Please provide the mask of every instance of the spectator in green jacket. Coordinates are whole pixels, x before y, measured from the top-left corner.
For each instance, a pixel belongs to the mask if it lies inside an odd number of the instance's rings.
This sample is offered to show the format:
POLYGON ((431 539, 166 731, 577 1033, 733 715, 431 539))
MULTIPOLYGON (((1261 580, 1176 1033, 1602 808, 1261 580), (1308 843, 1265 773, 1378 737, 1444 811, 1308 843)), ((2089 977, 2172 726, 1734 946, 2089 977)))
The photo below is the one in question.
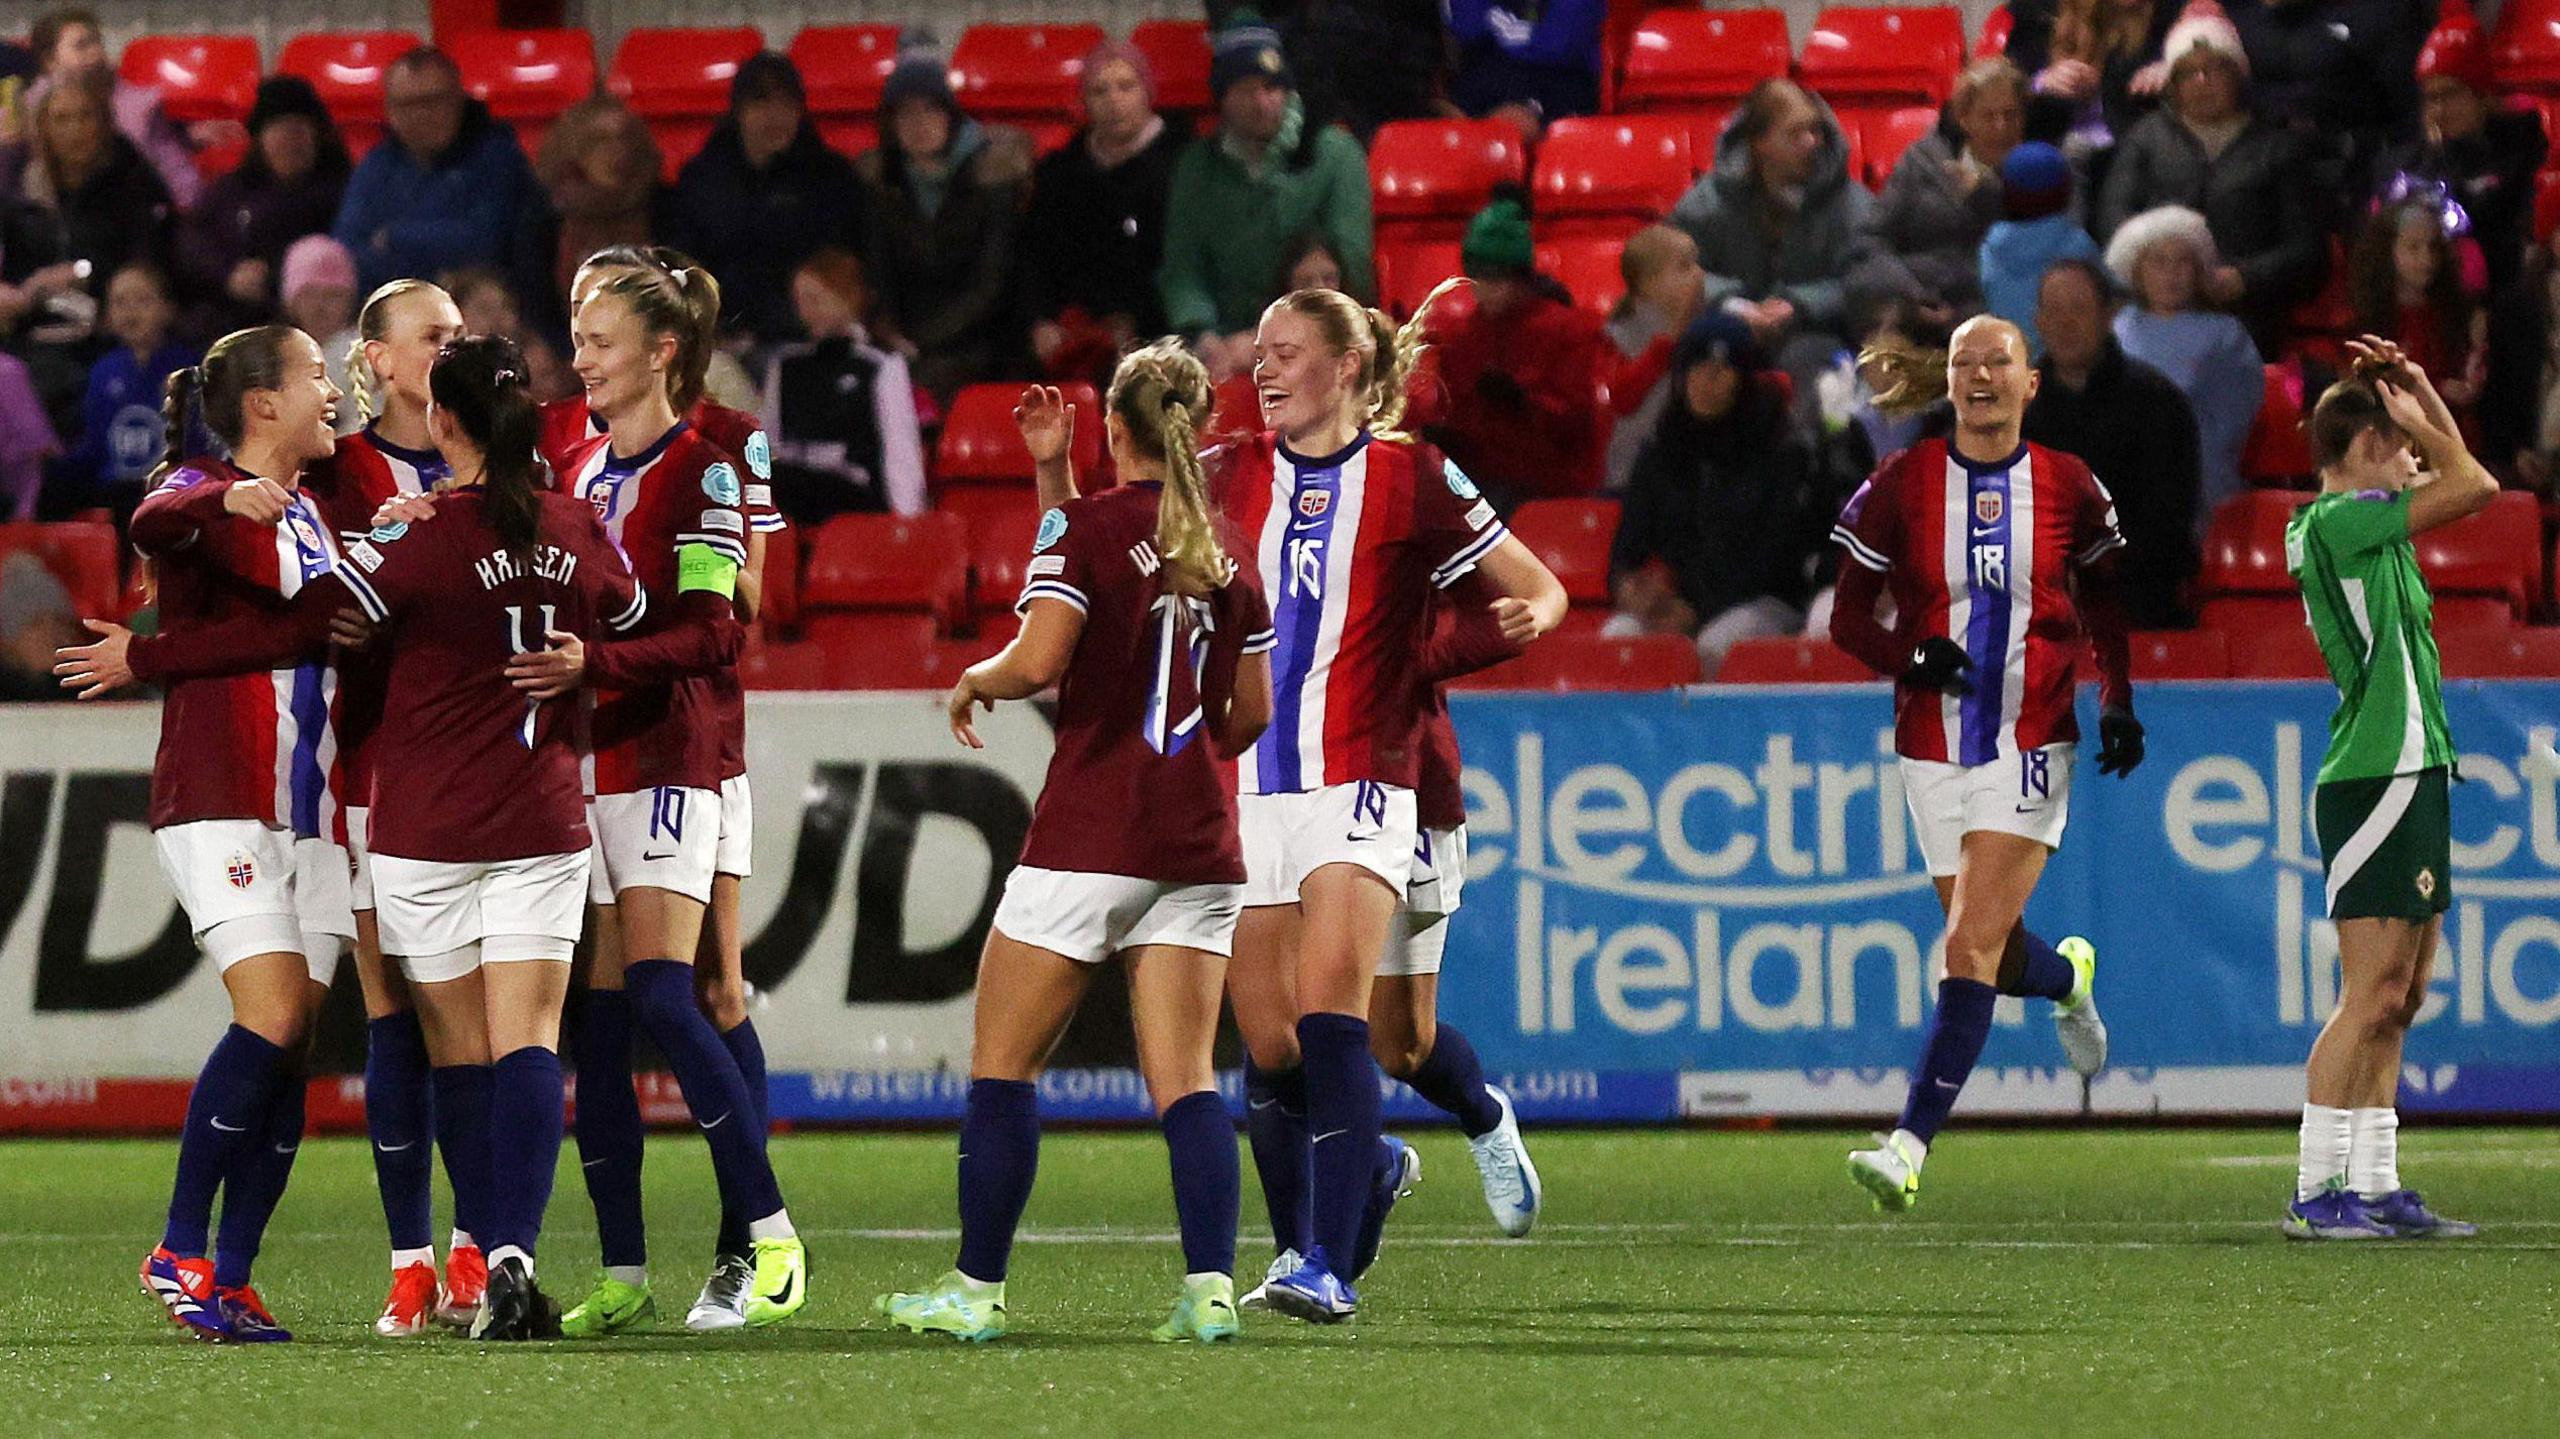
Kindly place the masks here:
POLYGON ((1291 241, 1309 232, 1321 235, 1341 261, 1345 289, 1364 300, 1372 294, 1372 235, 1366 158, 1356 141, 1336 127, 1310 127, 1275 31, 1255 20, 1225 29, 1214 39, 1211 83, 1221 120, 1214 137, 1186 149, 1173 171, 1159 287, 1170 329, 1195 339, 1201 357, 1218 379, 1250 367, 1253 331, 1291 241))

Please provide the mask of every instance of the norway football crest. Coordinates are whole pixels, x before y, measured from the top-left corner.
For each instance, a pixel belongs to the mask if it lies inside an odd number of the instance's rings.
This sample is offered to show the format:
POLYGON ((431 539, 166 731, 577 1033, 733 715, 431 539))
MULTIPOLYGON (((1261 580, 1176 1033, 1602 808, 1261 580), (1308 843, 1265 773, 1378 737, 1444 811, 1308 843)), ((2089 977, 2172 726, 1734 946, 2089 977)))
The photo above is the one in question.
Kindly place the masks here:
POLYGON ((2001 491, 1985 489, 1974 495, 1974 511, 1977 522, 1985 526, 1997 524, 2005 513, 2005 497, 2001 491))
POLYGON ((256 881, 256 869, 253 859, 245 852, 235 851, 225 864, 225 878, 234 889, 246 890, 256 881))
POLYGON ((1302 517, 1312 520, 1321 517, 1329 511, 1332 499, 1332 492, 1322 489, 1309 489, 1299 492, 1296 501, 1296 508, 1302 517))

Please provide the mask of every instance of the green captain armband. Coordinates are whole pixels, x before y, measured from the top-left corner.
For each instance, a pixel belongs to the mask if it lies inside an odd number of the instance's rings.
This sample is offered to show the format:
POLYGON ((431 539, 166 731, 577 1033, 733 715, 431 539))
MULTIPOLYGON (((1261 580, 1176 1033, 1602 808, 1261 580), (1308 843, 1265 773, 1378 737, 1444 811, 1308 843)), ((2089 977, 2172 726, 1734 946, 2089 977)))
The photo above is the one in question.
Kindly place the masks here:
POLYGON ((677 553, 678 569, 677 593, 708 592, 734 601, 739 565, 735 560, 710 546, 696 543, 680 546, 677 553))

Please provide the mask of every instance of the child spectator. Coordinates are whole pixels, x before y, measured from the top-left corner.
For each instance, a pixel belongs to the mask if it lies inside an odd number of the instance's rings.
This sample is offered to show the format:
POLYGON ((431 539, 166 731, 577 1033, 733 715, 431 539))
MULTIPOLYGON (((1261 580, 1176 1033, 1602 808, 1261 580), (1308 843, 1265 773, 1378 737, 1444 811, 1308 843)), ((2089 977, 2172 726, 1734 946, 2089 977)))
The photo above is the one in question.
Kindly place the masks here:
POLYGON ((139 502, 146 477, 161 460, 167 436, 162 408, 167 376, 196 362, 195 350, 171 338, 175 309, 166 276, 148 264, 132 263, 117 271, 109 283, 102 326, 117 344, 92 366, 82 409, 83 423, 78 446, 57 466, 49 512, 67 513, 90 507, 109 507, 124 516, 139 502))
POLYGON ((2070 165, 2060 150, 2043 142, 2028 142, 2014 147, 1999 166, 2005 218, 1992 226, 1979 247, 1980 284, 1987 311, 2020 327, 2030 356, 2040 352, 2040 342, 2035 323, 2040 282, 2046 270, 2063 259, 2097 260, 2100 249, 2072 215, 2073 183, 2070 165))
POLYGON ((1619 354, 1618 370, 1611 383, 1612 406, 1617 418, 1606 452, 1604 488, 1613 493, 1624 489, 1644 442, 1657 426, 1671 391, 1669 363, 1674 341, 1698 312, 1704 300, 1704 273, 1698 262, 1696 242, 1682 230, 1656 223, 1628 237, 1619 260, 1625 291, 1604 329, 1619 354))
POLYGON ((2390 338, 2425 372, 2456 416, 2469 424, 2487 372, 2488 318, 2477 297, 2463 282, 2457 249, 2447 227, 2457 222, 2442 205, 2421 201, 2388 205, 2372 213, 2358 233, 2349 260, 2349 293, 2356 312, 2356 332, 2390 338))
POLYGON ((2199 538, 2216 507, 2244 487, 2237 463, 2263 398, 2264 374, 2260 353, 2237 318, 2203 307, 2203 284, 2221 261, 2212 235, 2200 213, 2169 205, 2131 218, 2120 227, 2106 249, 2106 264, 2135 300, 2117 312, 2112 328, 2125 353, 2167 375, 2185 395, 2195 415, 2199 437, 2200 491, 2195 524, 2199 538))
MULTIPOLYGON (((332 383, 343 393, 355 393, 348 371, 350 350, 357 338, 357 270, 354 255, 329 234, 314 234, 294 242, 285 252, 280 283, 280 296, 284 319, 318 341, 332 383)), ((340 405, 336 423, 340 435, 351 433, 362 424, 354 403, 340 405)))
POLYGON ((828 248, 802 262, 793 275, 793 295, 800 322, 810 339, 778 347, 767 362, 759 412, 773 447, 775 504, 798 526, 811 527, 849 511, 919 513, 927 507, 924 462, 915 399, 905 359, 872 343, 865 322, 872 301, 860 262, 848 252, 828 248))

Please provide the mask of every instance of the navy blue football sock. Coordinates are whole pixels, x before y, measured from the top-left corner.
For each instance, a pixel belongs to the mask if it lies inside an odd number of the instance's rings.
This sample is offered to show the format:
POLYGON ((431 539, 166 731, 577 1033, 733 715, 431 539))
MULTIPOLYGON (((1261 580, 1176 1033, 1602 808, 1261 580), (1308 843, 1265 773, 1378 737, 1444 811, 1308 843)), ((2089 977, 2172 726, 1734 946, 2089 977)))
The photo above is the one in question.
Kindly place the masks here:
POLYGON ((1240 1194, 1240 1174, 1233 1121, 1215 1089, 1185 1095, 1162 1114, 1161 1124, 1168 1151, 1175 1202, 1187 1274, 1233 1273, 1240 1194))
MULTIPOLYGON (((742 1020, 738 1025, 721 1033, 720 1037, 736 1062, 753 1101, 756 1127, 769 1135, 769 1089, 765 1051, 751 1020, 742 1020)), ((745 1256, 751 1249, 746 1228, 748 1218, 723 1210, 715 1254, 745 1256)))
POLYGON ((491 1232, 475 1232, 485 1253, 511 1245, 533 1255, 552 1190, 564 1129, 564 1073, 556 1052, 537 1046, 525 1046, 501 1058, 494 1067, 490 1130, 492 1146, 494 1191, 489 1220, 491 1232))
POLYGON ((695 1000, 691 966, 672 959, 648 959, 626 967, 624 984, 637 1020, 671 1068, 688 1107, 708 1144, 724 1212, 735 1212, 750 1223, 777 1214, 785 1207, 768 1161, 754 1100, 734 1058, 695 1000))
POLYGON ((1305 1070, 1300 1065, 1274 1072, 1260 1069, 1248 1055, 1245 1062, 1246 1129, 1271 1224, 1274 1252, 1293 1250, 1302 1255, 1313 1249, 1311 1173, 1305 1070))
POLYGON ((1036 1085, 1026 1081, 975 1079, 970 1083, 958 1152, 958 1184, 961 1239, 956 1267, 966 1276, 984 1283, 1002 1282, 1006 1277, 1011 1247, 1037 1173, 1039 1128, 1036 1085))
POLYGON ((435 1124, 447 1175, 453 1190, 455 1226, 473 1235, 486 1253, 486 1229, 494 1220, 495 1203, 491 1130, 491 1110, 494 1081, 493 1065, 439 1065, 432 1070, 435 1124))
POLYGON ((597 1219, 602 1264, 608 1268, 645 1266, 647 1258, 641 1186, 645 1131, 633 1082, 631 1052, 635 1016, 628 995, 622 990, 588 990, 584 995, 576 1055, 577 1103, 574 1129, 585 1184, 597 1219))
POLYGON ((1501 1110, 1488 1092, 1481 1062, 1464 1034, 1444 1021, 1437 1025, 1433 1048, 1416 1073, 1406 1081, 1422 1098, 1457 1119, 1470 1138, 1488 1133, 1500 1124, 1501 1110))
POLYGON ((366 1120, 378 1186, 393 1251, 412 1251, 431 1247, 433 1139, 430 1070, 420 1022, 414 1013, 405 1011, 368 1022, 364 1086, 366 1120))
POLYGON ((1951 977, 1941 982, 1932 1028, 1898 1126, 1933 1144, 1987 1040, 1998 992, 1991 986, 1975 980, 1951 977))
POLYGON ((1313 1211, 1312 1224, 1316 1248, 1347 1283, 1373 1184, 1381 1125, 1379 1074, 1370 1053, 1369 1026, 1364 1019, 1324 1011, 1300 1018, 1297 1028, 1308 1097, 1307 1124, 1311 1134, 1313 1211))
POLYGON ((307 1077, 297 1062, 279 1066, 260 1128, 235 1154, 233 1168, 224 1183, 216 1247, 215 1282, 218 1287, 248 1286, 265 1231, 289 1181, 306 1123, 307 1077))
POLYGON ((236 1024, 228 1027, 209 1055, 192 1092, 179 1147, 177 1169, 162 1245, 180 1257, 201 1257, 206 1253, 215 1193, 232 1171, 238 1152, 264 1130, 269 1096, 282 1062, 283 1050, 261 1036, 236 1024))
POLYGON ((2037 997, 2059 1002, 2068 999, 2076 983, 2076 969, 2052 945, 2036 934, 2021 930, 2025 959, 2015 989, 2006 991, 2025 997, 2037 997))

